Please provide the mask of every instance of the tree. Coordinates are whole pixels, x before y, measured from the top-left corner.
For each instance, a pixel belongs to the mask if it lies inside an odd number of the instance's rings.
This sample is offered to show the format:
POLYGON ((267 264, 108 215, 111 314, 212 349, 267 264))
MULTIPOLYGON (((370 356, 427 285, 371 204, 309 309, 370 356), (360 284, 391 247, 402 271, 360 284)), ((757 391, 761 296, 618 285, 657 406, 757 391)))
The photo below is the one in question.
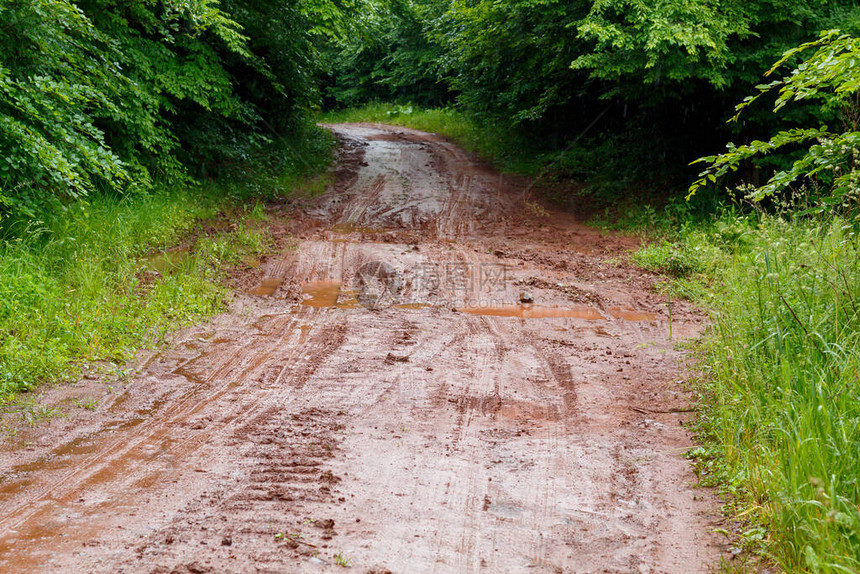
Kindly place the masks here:
POLYGON ((389 0, 385 2, 368 2, 362 12, 354 16, 352 33, 338 38, 327 50, 329 73, 322 82, 329 102, 335 106, 351 106, 374 100, 409 102, 427 106, 443 105, 450 100, 449 88, 439 73, 439 62, 442 55, 442 47, 429 36, 430 25, 446 7, 446 2, 438 0, 420 3, 409 0, 389 0))
POLYGON ((742 112, 764 96, 777 92, 773 113, 779 113, 790 104, 811 100, 826 108, 842 110, 844 121, 842 131, 832 131, 825 126, 796 128, 779 131, 767 141, 756 141, 740 146, 730 143, 726 153, 699 159, 709 166, 691 186, 688 197, 704 186, 714 183, 750 160, 786 149, 801 147, 804 152, 786 169, 777 171, 765 184, 747 188, 747 196, 753 200, 760 201, 802 181, 816 180, 828 190, 822 199, 823 204, 856 207, 860 185, 860 172, 858 168, 858 150, 860 146, 860 110, 856 96, 860 87, 860 39, 832 30, 822 32, 818 39, 787 51, 764 76, 771 77, 789 62, 812 52, 808 57, 779 79, 757 86, 758 93, 748 97, 737 107, 736 121, 742 112))
POLYGON ((248 161, 255 150, 304 120, 318 99, 315 82, 319 61, 317 47, 319 35, 334 34, 345 26, 347 11, 355 6, 353 0, 264 1, 258 0, 14 0, 0 3, 0 191, 0 214, 13 212, 28 218, 99 190, 127 192, 150 189, 155 181, 182 181, 212 172, 232 161, 248 161))

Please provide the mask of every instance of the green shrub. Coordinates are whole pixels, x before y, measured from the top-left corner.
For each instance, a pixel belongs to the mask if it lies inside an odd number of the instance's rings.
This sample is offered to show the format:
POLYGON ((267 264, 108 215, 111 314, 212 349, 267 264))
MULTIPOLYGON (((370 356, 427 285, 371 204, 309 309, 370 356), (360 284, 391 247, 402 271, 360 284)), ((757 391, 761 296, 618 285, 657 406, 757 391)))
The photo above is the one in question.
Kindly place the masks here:
POLYGON ((634 253, 633 258, 636 264, 646 269, 676 278, 685 277, 703 271, 704 267, 695 251, 684 245, 664 241, 659 243, 654 243, 634 253))

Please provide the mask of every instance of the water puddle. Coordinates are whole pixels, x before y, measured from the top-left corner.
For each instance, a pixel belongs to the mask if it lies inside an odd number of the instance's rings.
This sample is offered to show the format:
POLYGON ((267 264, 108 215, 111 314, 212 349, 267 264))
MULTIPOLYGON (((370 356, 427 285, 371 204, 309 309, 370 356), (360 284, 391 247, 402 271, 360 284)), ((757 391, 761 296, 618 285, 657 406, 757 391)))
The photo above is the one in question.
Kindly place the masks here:
POLYGON ((340 293, 341 282, 323 281, 316 281, 303 285, 302 292, 305 297, 302 303, 303 305, 316 308, 327 307, 334 307, 337 303, 340 293))
MULTIPOLYGON (((610 318, 595 307, 584 305, 569 307, 554 307, 529 304, 510 304, 495 306, 478 306, 458 308, 462 312, 475 315, 529 319, 562 318, 573 318, 591 321, 601 321, 610 318)), ((303 296, 302 305, 313 308, 326 308, 355 309, 361 307, 356 290, 345 290, 339 281, 320 280, 306 283, 302 287, 303 296)), ((608 311, 609 316, 626 321, 635 322, 653 321, 659 318, 658 314, 623 308, 615 307, 608 311)), ((395 309, 420 310, 436 307, 431 304, 418 302, 394 304, 395 309)))
POLYGON ((558 318, 577 318, 591 321, 604 320, 605 318, 596 308, 585 306, 570 308, 548 307, 529 304, 522 304, 518 305, 507 305, 487 307, 470 307, 459 309, 463 312, 476 315, 504 317, 513 317, 527 319, 558 318))
POLYGON ((250 294, 254 295, 271 297, 283 283, 283 278, 268 277, 263 279, 262 283, 257 287, 250 291, 250 294))
POLYGON ((34 483, 34 478, 26 476, 32 473, 38 472, 62 470, 73 465, 76 457, 89 454, 97 451, 99 445, 95 440, 95 435, 80 437, 56 448, 32 462, 13 466, 9 468, 9 473, 0 479, 0 495, 9 496, 21 491, 25 487, 34 483))
POLYGON ((49 455, 42 456, 34 462, 12 466, 9 471, 17 474, 38 471, 55 470, 69 466, 69 458, 86 454, 90 454, 96 450, 97 446, 90 436, 86 436, 74 440, 53 450, 49 455))
POLYGON ((658 319, 658 315, 654 313, 643 312, 630 309, 613 308, 608 311, 614 318, 632 322, 653 321, 658 319))
POLYGON ((329 308, 333 307, 341 309, 351 309, 358 308, 359 304, 355 292, 350 290, 343 290, 340 282, 334 281, 321 280, 309 282, 302 286, 302 292, 304 297, 302 305, 314 308, 329 308))

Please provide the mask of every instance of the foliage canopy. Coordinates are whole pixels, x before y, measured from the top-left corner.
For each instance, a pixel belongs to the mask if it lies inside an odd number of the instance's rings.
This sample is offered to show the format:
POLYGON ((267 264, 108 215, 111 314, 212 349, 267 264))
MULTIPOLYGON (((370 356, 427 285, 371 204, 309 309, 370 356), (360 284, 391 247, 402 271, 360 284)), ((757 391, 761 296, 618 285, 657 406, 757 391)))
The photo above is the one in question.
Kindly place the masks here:
POLYGON ((99 190, 126 192, 151 188, 155 180, 181 180, 214 172, 237 160, 247 159, 258 148, 296 124, 316 102, 314 84, 319 62, 317 46, 321 28, 335 34, 346 20, 343 2, 324 0, 298 3, 289 1, 145 0, 118 2, 111 0, 16 0, 0 4, 0 95, 0 211, 33 217, 46 208, 56 208, 99 190))
POLYGON ((756 140, 740 147, 729 143, 726 153, 697 160, 710 165, 690 187, 690 194, 733 171, 752 158, 773 153, 787 147, 806 148, 786 169, 776 171, 765 184, 749 188, 746 195, 757 202, 782 191, 803 179, 822 183, 827 191, 823 199, 825 205, 855 205, 860 189, 860 175, 857 170, 860 145, 860 110, 857 106, 856 94, 860 86, 860 39, 841 33, 837 30, 823 31, 819 38, 787 51, 765 75, 769 77, 809 50, 813 53, 781 78, 757 86, 757 94, 748 97, 736 107, 737 113, 732 120, 737 120, 741 113, 763 97, 776 92, 773 110, 776 114, 790 104, 808 100, 820 101, 823 107, 842 110, 843 131, 831 131, 825 125, 815 128, 796 128, 779 131, 767 141, 756 140))

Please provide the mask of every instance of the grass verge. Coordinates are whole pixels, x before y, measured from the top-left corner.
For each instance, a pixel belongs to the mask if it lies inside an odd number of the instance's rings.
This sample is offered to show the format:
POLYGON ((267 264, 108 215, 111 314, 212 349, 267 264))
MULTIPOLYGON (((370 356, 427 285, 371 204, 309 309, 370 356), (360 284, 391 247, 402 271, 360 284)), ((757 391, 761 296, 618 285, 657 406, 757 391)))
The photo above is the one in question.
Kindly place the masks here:
POLYGON ((59 382, 75 377, 81 365, 96 360, 123 363, 142 347, 160 343, 167 332, 223 310, 230 293, 223 285, 225 266, 238 263, 265 251, 269 243, 260 199, 290 193, 300 187, 316 189, 319 175, 330 161, 331 136, 320 134, 290 151, 292 162, 278 162, 278 173, 268 168, 256 168, 242 178, 150 194, 122 197, 100 196, 68 206, 64 213, 6 230, 6 240, 0 240, 0 404, 44 382, 59 382))
POLYGON ((744 218, 725 217, 711 225, 685 229, 676 241, 652 244, 633 256, 639 265, 668 275, 667 288, 693 298, 711 310, 713 326, 699 344, 702 377, 695 382, 702 408, 697 428, 703 445, 691 452, 705 484, 718 487, 728 500, 726 510, 738 526, 733 538, 738 545, 762 556, 790 572, 860 572, 860 238, 858 225, 838 218, 817 220, 758 215, 744 218))

